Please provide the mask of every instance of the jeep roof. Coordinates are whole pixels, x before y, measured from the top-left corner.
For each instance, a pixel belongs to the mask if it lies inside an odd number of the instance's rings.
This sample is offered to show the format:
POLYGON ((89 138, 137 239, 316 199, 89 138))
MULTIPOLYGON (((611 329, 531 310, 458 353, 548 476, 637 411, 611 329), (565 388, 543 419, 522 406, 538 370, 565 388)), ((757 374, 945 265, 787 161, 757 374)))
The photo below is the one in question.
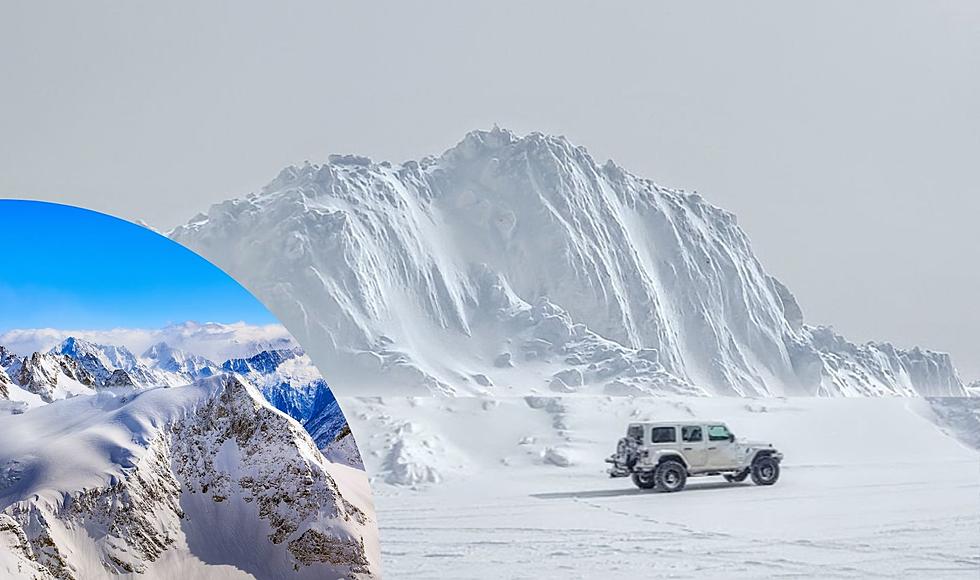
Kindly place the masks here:
POLYGON ((685 426, 689 425, 693 426, 710 425, 727 425, 726 421, 702 420, 680 420, 676 421, 638 421, 630 422, 629 425, 652 426, 685 426))

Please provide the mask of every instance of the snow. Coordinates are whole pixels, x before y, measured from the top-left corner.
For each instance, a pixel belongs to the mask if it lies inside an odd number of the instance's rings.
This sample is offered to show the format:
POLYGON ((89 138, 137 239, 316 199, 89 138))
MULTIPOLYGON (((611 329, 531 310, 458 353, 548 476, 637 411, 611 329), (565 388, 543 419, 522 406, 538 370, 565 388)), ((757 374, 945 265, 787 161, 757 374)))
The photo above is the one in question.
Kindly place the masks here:
MULTIPOLYGON (((252 352, 264 342, 233 345, 244 357, 218 363, 160 341, 139 357, 125 347, 68 337, 47 352, 35 352, 22 358, 0 345, 0 543, 13 555, 0 558, 0 572, 10 577, 101 577, 136 574, 143 578, 278 577, 287 572, 294 578, 376 577, 380 559, 369 484, 353 438, 335 398, 307 355, 289 338, 268 343, 281 348, 252 352)), ((218 325, 211 325, 208 341, 228 338, 218 325)))
MULTIPOLYGON (((355 438, 348 427, 344 427, 341 431, 333 440, 320 447, 321 452, 328 461, 354 468, 363 472, 364 466, 355 438)), ((310 426, 304 425, 308 430, 310 426)), ((367 474, 363 474, 365 478, 367 474)))
POLYGON ((300 425, 271 407, 255 388, 230 375, 219 375, 187 386, 149 389, 120 397, 106 392, 53 402, 21 414, 0 416, 0 519, 0 540, 12 546, 25 531, 31 545, 24 557, 0 559, 0 564, 13 578, 37 564, 56 574, 67 565, 83 578, 112 577, 107 571, 140 572, 140 578, 212 577, 220 571, 239 570, 227 577, 270 577, 321 578, 327 576, 371 577, 378 565, 379 552, 369 489, 365 472, 325 461, 300 425), (360 554, 364 563, 325 565, 316 558, 342 556, 303 544, 303 538, 314 532, 360 554))
POLYGON ((217 204, 169 235, 224 269, 261 299, 294 334, 333 385, 360 447, 380 511, 386 573, 396 578, 589 578, 631 573, 652 577, 976 577, 980 564, 977 460, 975 413, 958 405, 947 408, 920 397, 968 394, 948 355, 916 347, 905 349, 883 342, 854 344, 828 327, 809 324, 791 291, 766 271, 734 216, 693 194, 660 186, 608 162, 601 165, 565 138, 497 130, 473 132, 441 156, 391 165, 356 156, 331 157, 327 164, 289 167, 258 193, 217 204), (772 441, 787 456, 782 480, 770 489, 701 478, 680 494, 641 493, 626 480, 606 478, 604 462, 629 421, 703 416, 725 420, 740 438, 772 441))
POLYGON ((536 389, 624 394, 821 395, 962 395, 965 391, 947 355, 919 349, 903 350, 883 342, 858 346, 824 328, 808 326, 791 291, 766 272, 733 215, 706 202, 700 195, 665 188, 608 163, 599 166, 585 150, 561 138, 534 133, 522 137, 498 129, 472 132, 442 156, 395 166, 339 156, 326 164, 287 168, 258 194, 221 203, 169 235, 223 268, 265 302, 296 336, 334 383, 355 385, 364 394, 434 393, 439 394, 525 394, 536 389), (565 382, 571 370, 582 373, 583 385, 565 382))
POLYGON ((355 467, 363 466, 344 416, 328 386, 306 353, 290 340, 276 345, 289 347, 261 351, 244 358, 233 358, 218 364, 200 355, 178 349, 164 342, 153 344, 140 356, 136 356, 127 347, 94 343, 71 336, 46 353, 36 352, 22 359, 0 345, 0 398, 11 402, 0 410, 6 413, 21 412, 27 408, 41 406, 54 400, 103 392, 122 396, 143 389, 161 386, 180 386, 225 372, 237 374, 260 390, 270 403, 304 425, 316 443, 331 460, 355 467))
POLYGON ((753 578, 777 576, 838 578, 909 577, 975 578, 980 570, 979 453, 944 433, 947 426, 923 399, 829 399, 637 398, 564 396, 543 402, 517 398, 497 398, 492 405, 471 396, 446 401, 423 398, 340 398, 356 433, 371 434, 358 440, 372 479, 381 526, 386 573, 397 578, 593 578, 641 570, 647 578, 753 578), (638 490, 626 479, 608 479, 603 462, 630 421, 686 419, 693 417, 723 417, 740 439, 771 441, 786 455, 781 480, 773 487, 726 483, 721 477, 691 478, 685 491, 668 495, 638 490), (425 425, 429 437, 454 442, 457 457, 429 456, 414 469, 427 469, 439 483, 403 482, 390 458, 400 456, 402 437, 390 438, 393 426, 409 420, 425 425), (560 448, 562 461, 551 460, 560 448))

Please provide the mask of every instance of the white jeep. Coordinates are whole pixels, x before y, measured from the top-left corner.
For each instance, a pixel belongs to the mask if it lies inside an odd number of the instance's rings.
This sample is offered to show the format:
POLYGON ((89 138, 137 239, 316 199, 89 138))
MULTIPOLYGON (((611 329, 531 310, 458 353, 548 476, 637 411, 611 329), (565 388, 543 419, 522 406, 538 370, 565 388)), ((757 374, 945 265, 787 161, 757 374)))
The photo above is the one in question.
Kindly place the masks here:
POLYGON ((734 435, 723 422, 691 421, 687 422, 650 422, 629 424, 626 436, 618 441, 616 453, 605 460, 613 466, 608 470, 611 477, 631 476, 635 486, 644 489, 655 488, 660 491, 673 492, 683 489, 689 476, 723 475, 729 482, 741 482, 751 475, 753 482, 758 485, 772 485, 778 480, 782 455, 770 444, 737 441, 734 435))

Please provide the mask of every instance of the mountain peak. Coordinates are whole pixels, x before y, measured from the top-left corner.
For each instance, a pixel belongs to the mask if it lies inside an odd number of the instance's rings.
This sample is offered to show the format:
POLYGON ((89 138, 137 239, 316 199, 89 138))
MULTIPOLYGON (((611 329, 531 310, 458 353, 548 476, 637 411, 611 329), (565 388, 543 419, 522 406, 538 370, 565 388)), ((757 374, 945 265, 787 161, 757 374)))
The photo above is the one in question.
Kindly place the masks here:
POLYGON ((510 130, 495 126, 489 130, 475 130, 467 133, 459 143, 445 152, 438 160, 442 163, 451 163, 472 161, 484 157, 488 160, 502 153, 510 155, 519 154, 538 155, 546 153, 553 157, 558 156, 563 157, 574 156, 595 165, 585 148, 574 144, 563 135, 553 135, 540 132, 532 132, 522 136, 510 130))
POLYGON ((172 347, 166 341, 160 341, 153 344, 143 352, 142 357, 145 358, 155 360, 161 360, 177 353, 183 352, 172 347))
POLYGON ((864 352, 823 340, 805 327, 802 311, 790 292, 766 272, 733 215, 710 204, 698 194, 663 188, 610 162, 598 167, 586 150, 561 137, 535 132, 524 136, 498 127, 471 132, 439 158, 394 168, 349 159, 338 165, 290 167, 261 194, 212 206, 209 219, 177 228, 170 235, 245 282, 261 300, 280 309, 314 357, 346 380, 440 392, 487 391, 497 384, 513 384, 514 366, 548 364, 547 380, 531 376, 519 388, 557 388, 616 394, 693 385, 715 394, 748 395, 959 392, 959 381, 940 357, 897 353, 878 365, 904 369, 898 374, 871 365, 876 359, 849 360, 864 352), (470 361, 499 361, 507 362, 475 369, 470 361), (934 374, 913 372, 917 364, 937 369, 934 374), (543 298, 556 308, 537 308, 543 298))
POLYGON ((84 351, 89 351, 94 350, 95 345, 87 341, 77 338, 73 336, 69 336, 49 351, 53 353, 71 355, 84 351))

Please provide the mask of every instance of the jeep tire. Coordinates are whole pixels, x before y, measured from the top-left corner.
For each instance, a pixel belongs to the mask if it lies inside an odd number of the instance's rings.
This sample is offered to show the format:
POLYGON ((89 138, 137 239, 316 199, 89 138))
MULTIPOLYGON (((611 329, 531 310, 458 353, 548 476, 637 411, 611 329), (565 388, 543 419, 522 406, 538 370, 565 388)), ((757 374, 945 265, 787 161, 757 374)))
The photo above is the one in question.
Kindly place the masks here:
POLYGON ((736 482, 734 483, 742 482, 748 477, 750 473, 750 469, 745 469, 745 470, 732 474, 724 474, 725 480, 729 482, 736 482))
POLYGON ((674 492, 682 490, 685 487, 687 475, 687 471, 683 464, 674 460, 666 460, 659 464, 654 473, 655 486, 658 491, 665 492, 674 492))
POLYGON ((780 472, 779 463, 774 459, 767 455, 758 458, 753 461, 751 468, 751 476, 753 481, 756 485, 765 486, 774 484, 778 480, 780 472))
POLYGON ((646 471, 644 472, 636 472, 632 474, 632 481, 639 489, 651 489, 655 487, 655 479, 653 471, 646 471))

